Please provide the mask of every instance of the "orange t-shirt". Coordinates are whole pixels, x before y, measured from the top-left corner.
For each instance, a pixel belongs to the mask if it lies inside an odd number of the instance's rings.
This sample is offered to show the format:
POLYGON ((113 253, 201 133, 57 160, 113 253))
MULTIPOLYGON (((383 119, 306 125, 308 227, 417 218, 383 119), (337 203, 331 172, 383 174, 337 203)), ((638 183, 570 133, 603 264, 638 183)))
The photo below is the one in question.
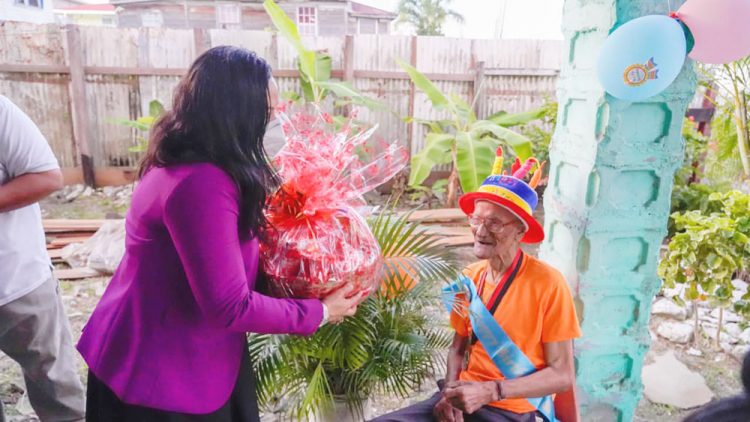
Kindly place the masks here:
MULTIPOLYGON (((511 339, 523 352, 538 370, 546 366, 544 355, 543 343, 557 342, 574 339, 581 336, 579 325, 571 292, 562 274, 550 266, 533 257, 523 254, 523 261, 516 276, 494 314, 496 320, 511 339)), ((477 341, 469 350, 468 366, 460 373, 460 379, 466 381, 489 381, 506 379, 492 361, 481 343, 477 341)), ((492 406, 518 413, 532 412, 536 410, 526 399, 506 399, 489 404, 492 406)), ((469 319, 464 311, 462 316, 454 310, 451 314, 451 324, 457 333, 462 336, 470 337, 472 333, 469 319)), ((463 273, 478 285, 489 264, 488 261, 480 261, 467 267, 463 273)), ((490 277, 485 277, 485 285, 481 295, 483 301, 487 306, 496 287, 490 277)))

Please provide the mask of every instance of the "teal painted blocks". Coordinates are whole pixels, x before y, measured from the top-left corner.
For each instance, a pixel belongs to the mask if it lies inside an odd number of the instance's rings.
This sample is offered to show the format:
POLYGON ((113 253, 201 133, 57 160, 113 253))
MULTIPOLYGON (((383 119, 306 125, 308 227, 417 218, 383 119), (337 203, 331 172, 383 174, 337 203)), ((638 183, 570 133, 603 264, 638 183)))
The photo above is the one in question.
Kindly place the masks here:
POLYGON ((631 421, 641 394, 641 367, 650 342, 648 327, 651 302, 661 284, 655 273, 660 247, 666 231, 674 172, 681 164, 684 146, 681 136, 682 118, 695 90, 696 80, 692 62, 688 62, 675 83, 666 92, 645 101, 634 103, 622 101, 607 95, 596 80, 595 65, 599 47, 613 28, 633 18, 650 14, 666 14, 666 3, 635 0, 567 0, 564 9, 565 54, 558 90, 559 109, 558 124, 551 148, 550 184, 545 195, 546 240, 541 249, 541 256, 565 274, 574 292, 584 335, 576 344, 576 365, 584 420, 631 421))

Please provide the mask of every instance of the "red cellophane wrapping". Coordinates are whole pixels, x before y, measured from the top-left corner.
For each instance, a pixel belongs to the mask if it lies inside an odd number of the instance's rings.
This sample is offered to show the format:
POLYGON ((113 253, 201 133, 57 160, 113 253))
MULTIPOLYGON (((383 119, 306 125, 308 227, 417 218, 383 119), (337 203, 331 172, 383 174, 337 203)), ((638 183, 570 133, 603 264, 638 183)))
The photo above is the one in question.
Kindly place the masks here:
POLYGON ((292 113, 278 112, 287 143, 274 160, 283 184, 268 201, 267 216, 269 224, 262 237, 261 254, 263 269, 268 277, 271 294, 281 297, 320 298, 345 285, 353 285, 355 292, 367 289, 372 291, 377 287, 382 275, 382 256, 377 242, 364 219, 354 208, 365 205, 362 195, 388 180, 405 167, 409 156, 404 148, 390 144, 368 149, 366 143, 377 128, 367 130, 353 129, 348 123, 336 131, 331 117, 325 113, 298 111, 292 113), (380 150, 374 154, 365 153, 374 149, 380 150))

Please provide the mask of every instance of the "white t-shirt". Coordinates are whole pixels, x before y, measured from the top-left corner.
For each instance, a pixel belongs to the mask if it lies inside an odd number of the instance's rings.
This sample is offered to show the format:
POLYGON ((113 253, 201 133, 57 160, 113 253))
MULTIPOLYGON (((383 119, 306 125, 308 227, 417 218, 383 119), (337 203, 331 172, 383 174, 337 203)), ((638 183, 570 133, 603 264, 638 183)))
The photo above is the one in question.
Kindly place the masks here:
MULTIPOLYGON (((51 263, 46 250, 40 207, 37 203, 8 212, 0 212, 0 306, 8 303, 34 290, 51 277, 51 263)), ((0 94, 0 186, 23 174, 43 172, 59 168, 58 163, 50 147, 38 128, 26 114, 5 97, 0 94)))

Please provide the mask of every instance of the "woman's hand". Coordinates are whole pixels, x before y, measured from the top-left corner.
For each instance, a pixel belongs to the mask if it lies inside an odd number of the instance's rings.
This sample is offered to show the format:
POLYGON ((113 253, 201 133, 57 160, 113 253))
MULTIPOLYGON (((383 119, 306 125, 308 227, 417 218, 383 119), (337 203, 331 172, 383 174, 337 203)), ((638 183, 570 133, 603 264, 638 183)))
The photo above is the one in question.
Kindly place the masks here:
POLYGON ((352 316, 356 313, 357 307, 367 296, 370 291, 369 289, 355 292, 352 284, 341 288, 331 293, 322 300, 323 304, 328 308, 328 321, 332 323, 337 323, 342 321, 345 317, 352 316))

